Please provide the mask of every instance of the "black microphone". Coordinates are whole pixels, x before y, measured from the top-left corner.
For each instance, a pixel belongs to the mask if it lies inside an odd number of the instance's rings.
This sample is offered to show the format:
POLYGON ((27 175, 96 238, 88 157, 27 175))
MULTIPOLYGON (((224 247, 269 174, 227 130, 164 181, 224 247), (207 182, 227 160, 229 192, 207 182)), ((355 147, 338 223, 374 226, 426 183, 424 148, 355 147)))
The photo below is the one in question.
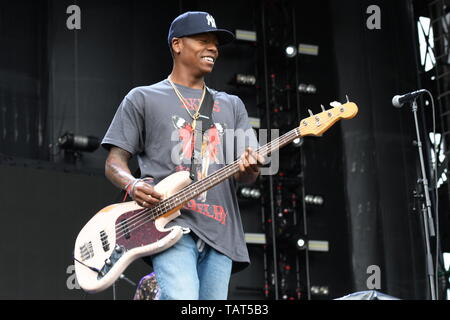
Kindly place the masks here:
POLYGON ((418 96, 423 93, 427 93, 425 89, 421 89, 416 91, 415 91, 402 95, 398 95, 394 96, 392 100, 392 104, 393 106, 398 108, 402 107, 405 102, 411 101, 415 99, 418 96))

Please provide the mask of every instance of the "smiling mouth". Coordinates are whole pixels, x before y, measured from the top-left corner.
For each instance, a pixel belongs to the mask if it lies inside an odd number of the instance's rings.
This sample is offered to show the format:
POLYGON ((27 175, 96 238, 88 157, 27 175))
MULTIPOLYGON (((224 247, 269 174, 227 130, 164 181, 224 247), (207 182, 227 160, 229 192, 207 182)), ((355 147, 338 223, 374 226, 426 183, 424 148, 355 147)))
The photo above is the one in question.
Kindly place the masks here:
POLYGON ((202 57, 202 60, 206 61, 206 62, 214 64, 215 60, 214 58, 209 56, 204 56, 206 57, 202 57))

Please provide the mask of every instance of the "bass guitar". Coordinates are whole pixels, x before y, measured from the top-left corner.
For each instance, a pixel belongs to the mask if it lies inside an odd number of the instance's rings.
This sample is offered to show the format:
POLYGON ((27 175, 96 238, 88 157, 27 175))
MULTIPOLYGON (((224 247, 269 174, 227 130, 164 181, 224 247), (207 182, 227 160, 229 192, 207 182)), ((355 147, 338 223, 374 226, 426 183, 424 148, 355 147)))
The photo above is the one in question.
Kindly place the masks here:
MULTIPOLYGON (((96 293, 104 290, 111 286, 131 263, 139 258, 160 252, 174 245, 186 231, 181 226, 173 226, 166 229, 166 224, 180 215, 180 210, 187 202, 232 176, 239 171, 240 158, 232 163, 223 167, 200 181, 192 182, 187 171, 176 172, 165 178, 154 187, 157 192, 163 195, 163 199, 155 206, 151 208, 143 208, 133 201, 114 204, 107 206, 94 215, 82 229, 76 239, 74 251, 74 262, 77 281, 83 290, 90 293, 96 293)), ((287 145, 297 138, 308 136, 320 136, 340 119, 351 119, 358 113, 358 106, 352 102, 346 102, 326 111, 322 106, 323 112, 315 115, 310 111, 310 117, 301 120, 299 126, 259 148, 255 151, 264 157, 287 145)))

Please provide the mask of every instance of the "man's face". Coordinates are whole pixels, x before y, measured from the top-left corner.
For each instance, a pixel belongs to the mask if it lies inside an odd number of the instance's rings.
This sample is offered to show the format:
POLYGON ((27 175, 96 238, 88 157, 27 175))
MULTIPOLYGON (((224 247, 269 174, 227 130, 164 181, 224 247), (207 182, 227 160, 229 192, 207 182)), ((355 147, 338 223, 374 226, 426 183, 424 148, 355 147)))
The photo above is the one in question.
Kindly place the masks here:
POLYGON ((175 54, 179 62, 191 69, 194 74, 202 76, 204 74, 212 72, 214 65, 219 55, 217 35, 210 33, 200 34, 177 39, 178 41, 173 42, 173 46, 174 50, 178 50, 179 54, 175 54))

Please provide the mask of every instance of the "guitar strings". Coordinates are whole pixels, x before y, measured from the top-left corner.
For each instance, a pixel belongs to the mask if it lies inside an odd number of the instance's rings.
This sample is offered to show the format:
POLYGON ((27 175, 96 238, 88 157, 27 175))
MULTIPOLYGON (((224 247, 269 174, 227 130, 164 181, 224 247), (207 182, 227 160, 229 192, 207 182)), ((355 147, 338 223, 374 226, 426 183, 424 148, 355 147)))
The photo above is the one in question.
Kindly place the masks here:
MULTIPOLYGON (((127 220, 127 225, 132 225, 133 228, 129 229, 120 224, 116 224, 117 239, 121 238, 127 234, 133 231, 157 217, 161 214, 161 206, 164 205, 165 207, 169 204, 174 206, 173 200, 175 199, 183 198, 184 200, 179 204, 182 205, 189 196, 185 193, 189 193, 195 188, 202 183, 204 188, 204 180, 200 180, 180 191, 179 193, 175 194, 169 198, 164 200, 156 207, 140 210, 131 219, 127 220), (137 225, 136 223, 141 223, 137 225), (122 231, 122 234, 119 232, 122 231)), ((287 134, 272 141, 255 151, 257 153, 263 155, 268 151, 272 144, 278 144, 278 147, 288 143, 292 140, 292 134, 296 135, 296 128, 287 134), (276 141, 278 140, 285 140, 283 141, 276 141)), ((210 180, 215 179, 215 176, 220 175, 226 172, 228 174, 234 171, 235 168, 242 159, 237 159, 231 164, 218 170, 209 176, 210 180)), ((213 183, 210 188, 222 181, 213 183)), ((204 192, 202 191, 198 193, 204 192)))
MULTIPOLYGON (((180 202, 178 199, 181 198, 183 199, 180 204, 180 205, 187 200, 188 196, 186 193, 191 193, 191 189, 197 188, 200 184, 204 185, 204 180, 200 180, 188 186, 182 190, 178 193, 173 195, 169 198, 164 200, 159 204, 155 207, 141 210, 135 214, 132 218, 127 220, 127 224, 130 223, 137 223, 141 216, 145 218, 150 217, 150 219, 157 217, 160 210, 163 205, 165 210, 169 206, 174 206, 174 198, 178 202, 180 202), (145 215, 146 213, 150 213, 150 215, 145 215)), ((210 175, 208 180, 216 179, 216 176, 220 175, 226 171, 232 171, 229 169, 234 169, 233 167, 241 160, 238 159, 228 166, 222 168, 210 175), (226 167, 229 170, 225 170, 226 167)), ((265 149, 269 148, 272 142, 278 143, 280 142, 275 140, 281 140, 290 137, 291 134, 295 132, 295 129, 287 134, 278 138, 255 151, 258 153, 265 153, 265 149)), ((119 228, 123 229, 123 225, 119 224, 119 228)))
MULTIPOLYGON (((194 184, 190 185, 185 189, 165 200, 169 200, 164 203, 160 203, 159 208, 154 207, 153 210, 145 209, 135 214, 135 217, 140 218, 139 215, 149 212, 150 214, 150 218, 154 218, 155 216, 151 214, 156 211, 160 211, 162 205, 166 207, 163 209, 167 209, 167 205, 174 207, 175 206, 174 201, 176 203, 179 202, 180 206, 184 202, 189 199, 187 193, 192 191, 190 189, 198 188, 196 187, 200 184, 204 184, 204 180, 200 180, 194 184), (180 203, 180 197, 182 200, 180 203)), ((225 172, 225 167, 217 171, 209 177, 211 181, 212 180, 218 178, 214 176, 220 175, 225 172)), ((236 164, 241 159, 239 159, 229 166, 227 166, 228 170, 226 171, 233 171, 236 164)), ((257 150, 258 153, 265 152, 265 150, 271 146, 267 145, 267 146, 261 148, 257 150)), ((138 220, 131 218, 126 222, 132 223, 136 223, 138 220)), ((288 138, 292 138, 286 134, 284 137, 280 137, 279 140, 282 140, 288 138)), ((156 212, 156 216, 158 216, 158 212, 156 212)), ((146 219, 149 215, 146 215, 145 217, 146 219)), ((275 143, 279 142, 274 140, 275 143)), ((120 225, 119 227, 124 228, 120 225)))
MULTIPOLYGON (((161 215, 162 207, 163 205, 166 210, 168 205, 173 208, 177 206, 176 204, 180 198, 184 200, 179 204, 181 205, 189 199, 189 193, 200 185, 205 186, 204 180, 199 180, 181 190, 167 199, 160 202, 157 206, 139 211, 131 218, 126 220, 127 228, 122 224, 125 219, 115 225, 116 229, 117 240, 137 229, 161 215), (133 228, 129 228, 130 224, 133 228)), ((255 153, 265 156, 269 152, 273 144, 279 148, 290 142, 298 136, 298 129, 296 128, 286 134, 268 143, 255 151, 255 153)), ((210 180, 214 181, 218 175, 227 174, 233 174, 241 159, 237 159, 231 164, 216 171, 208 177, 210 180)), ((221 182, 214 182, 206 189, 208 189, 221 182)))

